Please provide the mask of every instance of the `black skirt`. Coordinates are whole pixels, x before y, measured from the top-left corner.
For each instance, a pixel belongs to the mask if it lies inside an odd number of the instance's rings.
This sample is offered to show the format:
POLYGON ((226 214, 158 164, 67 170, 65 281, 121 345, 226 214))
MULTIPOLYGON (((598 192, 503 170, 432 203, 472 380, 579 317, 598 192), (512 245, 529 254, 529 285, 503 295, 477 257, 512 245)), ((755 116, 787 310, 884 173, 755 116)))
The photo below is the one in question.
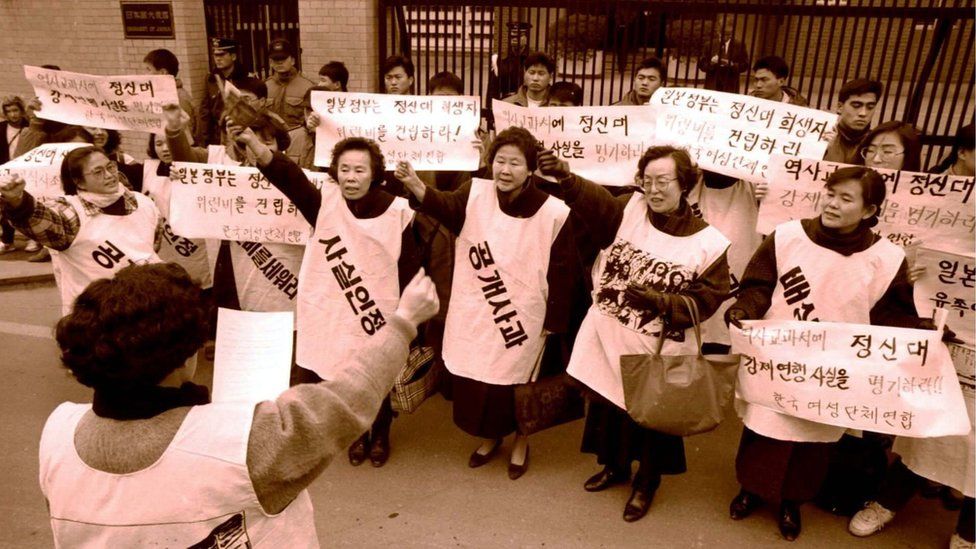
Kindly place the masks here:
POLYGON ((671 435, 645 428, 636 423, 626 412, 601 396, 588 390, 587 395, 590 403, 585 423, 581 452, 595 454, 599 464, 621 471, 630 471, 632 461, 639 461, 641 473, 645 475, 664 474, 678 474, 686 472, 686 464, 683 437, 671 435))
POLYGON ((832 449, 835 443, 785 441, 763 436, 744 426, 736 459, 736 469, 737 479, 744 490, 751 492, 771 501, 786 501, 800 502, 812 500, 817 494, 827 474, 832 449))
POLYGON ((456 425, 470 435, 485 438, 501 438, 514 432, 517 426, 515 414, 514 385, 501 385, 489 384, 454 374, 452 378, 453 418, 456 425))

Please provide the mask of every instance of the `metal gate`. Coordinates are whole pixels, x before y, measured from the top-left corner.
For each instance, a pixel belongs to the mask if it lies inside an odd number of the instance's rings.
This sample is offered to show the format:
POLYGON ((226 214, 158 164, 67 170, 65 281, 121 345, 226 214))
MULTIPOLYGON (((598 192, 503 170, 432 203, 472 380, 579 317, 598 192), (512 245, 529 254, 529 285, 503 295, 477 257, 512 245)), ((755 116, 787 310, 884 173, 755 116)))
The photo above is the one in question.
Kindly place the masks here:
MULTIPOLYGON (((503 57, 507 54, 506 28, 510 22, 530 23, 529 49, 557 54, 557 78, 581 84, 587 104, 611 104, 629 91, 632 68, 648 55, 658 55, 669 67, 669 86, 703 86, 704 74, 697 69, 698 57, 722 17, 732 17, 736 37, 745 43, 752 61, 772 53, 783 57, 793 70, 788 83, 809 99, 811 107, 833 111, 841 84, 854 77, 870 77, 884 82, 885 90, 876 119, 882 121, 898 119, 914 123, 923 132, 923 165, 929 165, 944 154, 957 128, 973 120, 974 0, 726 0, 644 1, 536 0, 480 1, 458 0, 448 5, 412 0, 379 0, 380 10, 378 53, 381 59, 396 53, 411 56, 417 68, 417 93, 426 93, 426 80, 438 71, 450 70, 463 78, 467 93, 484 96, 493 52, 503 57)), ((747 83, 743 74, 740 91, 746 91, 747 83)))
MULTIPOLYGON (((265 80, 270 74, 267 53, 268 43, 275 38, 286 38, 300 53, 298 0, 204 0, 206 27, 208 40, 215 37, 232 38, 240 43, 239 63, 260 78, 265 80)), ((300 70, 300 54, 295 59, 300 70)))

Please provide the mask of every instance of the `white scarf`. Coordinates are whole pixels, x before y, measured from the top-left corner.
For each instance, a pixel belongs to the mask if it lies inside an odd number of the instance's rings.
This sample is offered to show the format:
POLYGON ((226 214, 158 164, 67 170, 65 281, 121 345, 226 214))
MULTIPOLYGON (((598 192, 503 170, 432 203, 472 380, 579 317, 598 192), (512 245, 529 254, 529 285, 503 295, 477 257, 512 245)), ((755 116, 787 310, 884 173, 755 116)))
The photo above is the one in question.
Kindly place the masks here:
POLYGON ((77 194, 84 201, 92 204, 101 209, 103 209, 115 203, 118 199, 124 195, 126 189, 120 184, 114 192, 110 193, 95 193, 78 189, 77 194))

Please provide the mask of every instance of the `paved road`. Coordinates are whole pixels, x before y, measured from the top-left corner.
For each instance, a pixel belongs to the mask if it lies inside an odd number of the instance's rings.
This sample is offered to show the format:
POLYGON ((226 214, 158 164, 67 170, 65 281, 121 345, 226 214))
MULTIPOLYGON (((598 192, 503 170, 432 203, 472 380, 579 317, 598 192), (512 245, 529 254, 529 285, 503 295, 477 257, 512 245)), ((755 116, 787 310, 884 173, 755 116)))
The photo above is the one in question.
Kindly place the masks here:
MULTIPOLYGON (((802 535, 792 546, 780 538, 770 509, 739 523, 729 520, 726 506, 736 492, 733 461, 741 425, 731 419, 714 432, 686 440, 689 473, 664 480, 648 516, 633 525, 622 521, 621 512, 630 490, 620 487, 593 495, 582 490, 582 481, 597 470, 594 458, 578 453, 582 422, 566 425, 532 437, 530 471, 518 481, 508 480, 504 457, 474 471, 466 467, 467 457, 476 444, 451 424, 449 403, 436 396, 413 415, 396 419, 392 434, 393 452, 389 464, 378 470, 366 464, 354 469, 341 455, 311 488, 319 538, 325 547, 783 547, 930 548, 945 547, 956 517, 929 500, 915 499, 882 534, 860 540, 846 533, 846 521, 804 505, 802 535)), ((39 434, 46 416, 61 400, 87 401, 91 394, 60 369, 49 328, 58 316, 58 299, 52 286, 0 292, 0 362, 7 396, 0 400, 0 434, 4 441, 0 471, 0 547, 46 547, 52 545, 45 505, 37 485, 37 450, 39 434)), ((203 367, 200 381, 209 382, 209 368, 203 367)))

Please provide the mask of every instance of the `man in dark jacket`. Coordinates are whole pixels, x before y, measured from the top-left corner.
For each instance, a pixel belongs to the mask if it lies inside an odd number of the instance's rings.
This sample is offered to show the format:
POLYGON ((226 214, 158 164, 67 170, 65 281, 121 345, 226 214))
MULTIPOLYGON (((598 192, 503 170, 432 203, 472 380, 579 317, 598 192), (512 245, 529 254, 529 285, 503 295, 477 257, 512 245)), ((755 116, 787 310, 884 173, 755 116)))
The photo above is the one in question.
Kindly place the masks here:
POLYGON ((790 72, 789 65, 779 56, 768 56, 760 59, 753 65, 753 88, 750 95, 774 101, 806 107, 808 103, 807 99, 800 95, 797 90, 786 85, 790 72))
POLYGON ((883 92, 882 82, 861 78, 846 82, 839 91, 837 110, 839 116, 835 135, 830 142, 825 153, 824 160, 849 164, 858 164, 857 151, 859 142, 870 130, 874 111, 883 92))
POLYGON ((612 105, 642 105, 647 104, 652 94, 666 83, 667 70, 661 60, 656 57, 650 57, 642 61, 638 66, 634 74, 632 88, 622 99, 612 105))
POLYGON ((238 42, 234 40, 225 38, 212 38, 211 43, 211 51, 215 68, 208 77, 206 85, 206 93, 198 111, 198 116, 194 138, 197 145, 205 147, 210 144, 221 144, 223 135, 219 124, 223 111, 222 89, 217 79, 218 75, 222 80, 229 81, 241 89, 254 87, 249 81, 258 80, 249 75, 246 69, 238 63, 238 42))
POLYGON ((744 43, 734 38, 734 18, 730 15, 723 15, 718 36, 707 45, 698 61, 698 69, 706 73, 706 77, 704 87, 710 90, 734 93, 740 93, 740 74, 748 70, 749 66, 749 56, 744 43))

